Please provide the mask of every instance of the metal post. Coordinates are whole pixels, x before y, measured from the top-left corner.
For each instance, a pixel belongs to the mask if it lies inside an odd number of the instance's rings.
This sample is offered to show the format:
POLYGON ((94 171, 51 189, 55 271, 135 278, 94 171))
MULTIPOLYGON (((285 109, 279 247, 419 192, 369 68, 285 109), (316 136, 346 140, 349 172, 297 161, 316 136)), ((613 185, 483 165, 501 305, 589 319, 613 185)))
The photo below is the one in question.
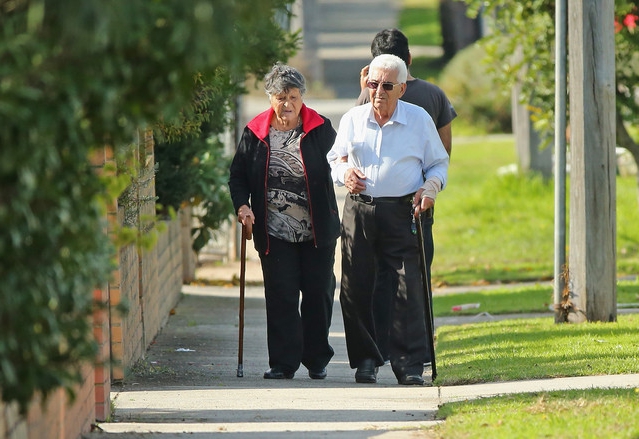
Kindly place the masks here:
MULTIPOLYGON (((554 242, 555 246, 554 257, 554 302, 557 306, 562 300, 562 294, 565 287, 564 270, 566 258, 566 120, 566 77, 567 51, 566 47, 567 37, 567 0, 557 0, 555 4, 556 8, 555 29, 556 29, 555 42, 555 133, 554 137, 555 149, 555 226, 554 242)), ((554 322, 558 323, 562 321, 561 313, 556 309, 554 322)))

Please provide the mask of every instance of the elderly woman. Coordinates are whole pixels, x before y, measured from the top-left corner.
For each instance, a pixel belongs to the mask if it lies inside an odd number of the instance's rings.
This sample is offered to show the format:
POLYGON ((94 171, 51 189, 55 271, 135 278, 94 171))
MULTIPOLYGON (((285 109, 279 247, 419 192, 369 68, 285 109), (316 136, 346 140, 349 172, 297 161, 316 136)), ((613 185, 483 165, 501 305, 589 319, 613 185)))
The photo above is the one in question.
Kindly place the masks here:
POLYGON ((230 168, 229 188, 239 223, 253 225, 254 245, 260 256, 264 282, 267 319, 267 338, 270 368, 264 373, 264 379, 291 379, 302 363, 312 379, 323 379, 327 376, 326 367, 334 352, 328 341, 335 287, 334 264, 336 240, 340 233, 340 224, 330 168, 325 157, 337 136, 329 120, 303 104, 305 80, 302 74, 292 67, 278 63, 264 78, 265 90, 270 102, 270 108, 255 117, 245 127, 230 168))

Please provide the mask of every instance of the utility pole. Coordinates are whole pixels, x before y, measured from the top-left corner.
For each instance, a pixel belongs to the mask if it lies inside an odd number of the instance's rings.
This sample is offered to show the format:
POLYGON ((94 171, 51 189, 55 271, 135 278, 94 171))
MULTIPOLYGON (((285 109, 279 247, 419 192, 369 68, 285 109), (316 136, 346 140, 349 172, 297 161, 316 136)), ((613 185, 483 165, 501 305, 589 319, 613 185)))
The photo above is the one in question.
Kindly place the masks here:
POLYGON ((616 320, 616 245, 615 80, 614 0, 568 0, 569 26, 569 40, 571 163, 570 206, 570 249, 569 262, 572 308, 568 318, 569 322, 598 321, 608 322, 616 320))

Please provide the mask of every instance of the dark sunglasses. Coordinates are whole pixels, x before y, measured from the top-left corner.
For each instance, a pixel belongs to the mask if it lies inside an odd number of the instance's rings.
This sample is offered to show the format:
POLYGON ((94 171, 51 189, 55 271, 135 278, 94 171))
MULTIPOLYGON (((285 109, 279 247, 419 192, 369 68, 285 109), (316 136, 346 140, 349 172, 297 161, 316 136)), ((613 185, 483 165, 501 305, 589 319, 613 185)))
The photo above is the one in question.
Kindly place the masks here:
POLYGON ((377 89, 379 85, 381 85, 383 89, 387 91, 391 91, 393 90, 395 86, 400 85, 400 83, 396 83, 384 82, 380 84, 381 83, 374 81, 368 81, 366 84, 367 87, 371 89, 376 90, 377 89))

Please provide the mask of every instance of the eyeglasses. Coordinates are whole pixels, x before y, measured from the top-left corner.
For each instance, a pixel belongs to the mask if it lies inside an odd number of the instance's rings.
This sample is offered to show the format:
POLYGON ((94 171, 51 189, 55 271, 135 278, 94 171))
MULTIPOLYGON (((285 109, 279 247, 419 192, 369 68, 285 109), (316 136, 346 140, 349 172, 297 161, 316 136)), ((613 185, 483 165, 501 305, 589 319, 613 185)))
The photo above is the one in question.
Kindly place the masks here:
POLYGON ((396 83, 384 82, 380 84, 379 82, 373 81, 368 81, 366 85, 369 89, 375 90, 381 85, 383 89, 387 91, 391 91, 393 90, 395 86, 401 85, 400 83, 396 83))

